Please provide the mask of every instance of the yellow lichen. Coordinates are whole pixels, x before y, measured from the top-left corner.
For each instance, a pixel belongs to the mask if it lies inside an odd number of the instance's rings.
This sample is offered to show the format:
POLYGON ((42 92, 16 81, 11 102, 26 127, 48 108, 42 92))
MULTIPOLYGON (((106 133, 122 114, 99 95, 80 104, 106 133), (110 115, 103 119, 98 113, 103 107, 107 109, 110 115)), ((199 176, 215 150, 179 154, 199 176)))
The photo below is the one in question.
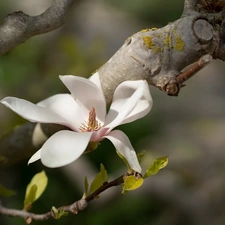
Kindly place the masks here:
POLYGON ((179 36, 175 38, 175 42, 174 49, 176 49, 178 51, 182 51, 184 48, 185 44, 183 40, 182 40, 180 36, 179 36))
POLYGON ((154 52, 153 53, 157 54, 156 53, 164 51, 162 50, 164 49, 160 47, 160 46, 153 42, 152 37, 146 36, 142 36, 144 43, 145 46, 148 46, 146 47, 150 49, 154 52))
POLYGON ((153 42, 151 37, 147 36, 142 36, 143 42, 144 40, 144 45, 148 47, 150 49, 154 48, 155 46, 155 44, 153 42))
POLYGON ((154 52, 155 54, 159 52, 162 52, 163 50, 163 48, 159 47, 155 47, 151 50, 153 50, 153 54, 154 52))
POLYGON ((176 31, 173 27, 171 34, 172 32, 172 35, 176 35, 176 31))
POLYGON ((170 47, 171 40, 170 36, 167 36, 163 41, 164 45, 168 48, 170 47))
POLYGON ((147 32, 151 30, 150 28, 147 28, 142 30, 139 32, 143 33, 147 32))
POLYGON ((150 31, 154 31, 158 29, 159 28, 147 28, 142 30, 139 32, 144 33, 150 31))

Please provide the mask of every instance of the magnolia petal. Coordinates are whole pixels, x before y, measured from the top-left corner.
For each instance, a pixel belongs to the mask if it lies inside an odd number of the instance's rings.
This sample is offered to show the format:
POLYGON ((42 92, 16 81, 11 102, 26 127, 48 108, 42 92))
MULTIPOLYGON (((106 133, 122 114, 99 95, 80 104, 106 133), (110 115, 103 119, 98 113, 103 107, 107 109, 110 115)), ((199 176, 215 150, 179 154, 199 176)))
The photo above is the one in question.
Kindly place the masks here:
POLYGON ((14 97, 7 97, 0 101, 0 102, 18 114, 22 117, 32 122, 49 123, 53 123, 65 125, 67 126, 68 125, 67 123, 61 116, 50 110, 34 104, 28 101, 14 97))
POLYGON ((34 154, 33 155, 30 159, 29 158, 28 164, 29 166, 29 164, 34 162, 40 159, 41 157, 41 151, 39 150, 34 154))
POLYGON ((99 77, 99 74, 100 73, 96 72, 88 79, 91 81, 100 89, 102 89, 101 84, 99 77))
POLYGON ((71 93, 78 103, 80 105, 87 109, 88 111, 93 107, 95 108, 97 120, 101 122, 102 123, 104 123, 105 118, 106 114, 106 101, 103 93, 101 89, 88 79, 71 75, 67 75, 65 76, 59 76, 61 80, 71 93))
POLYGON ((84 151, 85 151, 90 139, 92 135, 92 132, 79 133, 71 131, 65 130, 56 133, 47 140, 44 144, 40 150, 41 152, 41 160, 44 165, 48 167, 53 168, 64 166, 71 163, 81 156, 84 151))
POLYGON ((125 157, 131 168, 135 171, 141 173, 142 170, 137 157, 136 153, 131 144, 129 139, 126 135, 126 134, 119 130, 114 130, 108 134, 105 138, 109 139, 113 144, 120 154, 125 157))
POLYGON ((112 104, 106 119, 105 126, 106 127, 110 128, 110 130, 119 125, 131 122, 140 118, 141 118, 147 114, 151 109, 153 103, 152 99, 147 82, 142 80, 137 80, 139 81, 126 81, 120 84, 115 91, 112 104))
POLYGON ((53 111, 62 117, 66 122, 67 120, 67 126, 71 128, 73 130, 78 131, 80 126, 82 122, 86 121, 88 118, 89 112, 81 109, 73 97, 69 94, 59 94, 52 96, 38 103, 37 105, 42 107, 47 108, 53 111))

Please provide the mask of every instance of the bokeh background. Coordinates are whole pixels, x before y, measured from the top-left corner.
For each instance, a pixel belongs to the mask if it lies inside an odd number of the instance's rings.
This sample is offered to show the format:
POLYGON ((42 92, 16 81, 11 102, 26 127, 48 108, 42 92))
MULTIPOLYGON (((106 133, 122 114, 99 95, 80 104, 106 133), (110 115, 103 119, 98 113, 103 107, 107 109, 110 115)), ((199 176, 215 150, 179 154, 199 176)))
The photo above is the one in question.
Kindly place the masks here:
MULTIPOLYGON (((92 201, 86 209, 77 215, 70 215, 59 220, 50 220, 33 224, 75 225, 84 224, 151 225, 225 225, 225 99, 225 62, 215 61, 186 83, 187 87, 183 88, 179 97, 169 97, 155 88, 151 88, 154 104, 153 108, 147 117, 133 123, 121 127, 129 137, 137 152, 145 150, 146 154, 143 163, 143 168, 147 168, 153 160, 160 156, 169 155, 169 165, 154 176, 146 180, 141 188, 125 195, 121 194, 121 187, 115 187, 102 194, 99 199, 92 201)), ((63 27, 52 32, 34 37, 0 57, 0 98, 7 96, 14 96, 37 102, 51 95, 67 91, 58 78, 59 74, 72 74, 87 77, 111 57, 129 36, 145 28, 160 27, 179 18, 183 9, 183 1, 179 0, 88 0, 75 2, 63 27)), ((111 143, 105 140, 97 150, 82 157, 74 163, 59 169, 47 169, 39 162, 33 164, 28 167, 26 161, 21 162, 9 168, 0 168, 0 183, 7 187, 16 191, 17 195, 10 198, 2 198, 2 203, 9 208, 22 209, 26 186, 35 173, 45 170, 49 178, 49 184, 44 194, 33 206, 32 211, 36 213, 43 213, 48 211, 53 205, 57 207, 70 204, 82 196, 83 188, 83 180, 86 175, 90 182, 98 171, 101 162, 105 165, 111 180, 125 172, 125 166, 117 156, 111 143)), ((9 0, 0 2, 0 22, 10 13, 21 10, 30 15, 39 15, 53 2, 48 0, 9 0)), ((0 104, 0 135, 4 135, 14 127, 27 122, 0 104)), ((21 225, 26 223, 20 218, 10 218, 0 215, 0 225, 21 225)))

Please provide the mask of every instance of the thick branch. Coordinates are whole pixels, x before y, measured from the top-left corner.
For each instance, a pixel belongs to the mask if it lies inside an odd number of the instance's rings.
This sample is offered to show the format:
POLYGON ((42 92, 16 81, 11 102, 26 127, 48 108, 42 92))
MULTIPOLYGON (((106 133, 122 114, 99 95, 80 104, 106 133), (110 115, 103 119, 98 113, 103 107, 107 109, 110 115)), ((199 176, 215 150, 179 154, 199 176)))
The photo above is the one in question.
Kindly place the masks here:
POLYGON ((12 13, 7 16, 0 27, 0 56, 16 46, 24 42, 29 38, 33 36, 51 31, 61 26, 64 22, 67 14, 70 8, 74 1, 75 0, 55 0, 51 6, 43 13, 37 16, 30 16, 26 14, 21 11, 12 13))
POLYGON ((121 185, 124 181, 124 174, 116 179, 108 183, 108 182, 105 183, 94 192, 88 196, 84 199, 83 198, 79 200, 68 206, 64 206, 60 207, 55 210, 52 209, 52 210, 46 213, 42 214, 36 214, 28 212, 22 210, 10 209, 4 207, 0 205, 0 214, 8 216, 17 217, 18 217, 22 218, 26 220, 27 224, 29 224, 33 221, 39 221, 46 220, 52 218, 57 218, 56 211, 60 212, 61 211, 67 212, 75 214, 78 214, 78 212, 83 210, 87 207, 88 203, 96 198, 103 192, 112 187, 121 185))
POLYGON ((1 138, 0 146, 0 165, 3 166, 9 166, 21 160, 29 158, 33 153, 39 149, 46 139, 56 132, 63 129, 69 129, 67 128, 59 125, 49 124, 43 124, 29 123, 29 122, 20 127, 16 127, 13 131, 1 138))

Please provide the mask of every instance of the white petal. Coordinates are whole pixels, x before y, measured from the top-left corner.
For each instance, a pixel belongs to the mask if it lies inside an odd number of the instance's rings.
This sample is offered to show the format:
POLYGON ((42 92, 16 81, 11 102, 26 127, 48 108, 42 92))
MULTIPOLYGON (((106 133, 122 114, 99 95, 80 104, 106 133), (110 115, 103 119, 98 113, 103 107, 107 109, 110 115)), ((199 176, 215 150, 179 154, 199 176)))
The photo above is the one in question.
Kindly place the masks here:
POLYGON ((60 78, 65 85, 69 90, 78 103, 79 104, 84 106, 88 111, 93 107, 95 108, 97 120, 103 123, 104 123, 105 118, 106 114, 106 103, 104 95, 101 89, 99 88, 92 82, 88 79, 71 75, 67 75, 65 76, 60 76, 60 78))
POLYGON ((33 155, 30 159, 29 158, 28 164, 29 166, 29 164, 34 162, 40 159, 41 157, 41 151, 39 150, 34 154, 33 155))
POLYGON ((71 131, 64 130, 56 133, 47 140, 44 144, 40 150, 41 150, 41 160, 44 165, 52 168, 64 166, 70 163, 71 163, 81 156, 84 151, 85 151, 91 137, 92 133, 92 132, 79 133, 71 131))
POLYGON ((87 110, 83 110, 83 107, 81 108, 70 94, 58 94, 53 96, 52 96, 38 103, 37 105, 47 108, 53 111, 58 114, 68 122, 68 126, 72 129, 76 131, 78 130, 81 124, 82 123, 88 119, 89 111, 87 110))
POLYGON ((88 79, 91 81, 100 89, 102 89, 99 77, 99 73, 97 72, 96 72, 88 79))
POLYGON ((106 119, 105 126, 109 128, 111 130, 118 125, 128 123, 143 117, 144 116, 150 111, 153 103, 152 99, 148 85, 146 81, 139 80, 137 81, 126 81, 120 84, 115 91, 113 101, 106 119))
POLYGON ((137 172, 141 173, 142 170, 140 165, 138 161, 136 153, 131 144, 129 139, 126 135, 126 134, 119 130, 114 130, 108 134, 105 138, 109 139, 122 156, 124 156, 132 169, 137 172))
POLYGON ((13 97, 7 97, 0 101, 2 103, 9 108, 24 118, 32 122, 48 123, 52 123, 61 124, 67 126, 68 124, 61 116, 50 110, 34 104, 28 101, 21 99, 13 97))

